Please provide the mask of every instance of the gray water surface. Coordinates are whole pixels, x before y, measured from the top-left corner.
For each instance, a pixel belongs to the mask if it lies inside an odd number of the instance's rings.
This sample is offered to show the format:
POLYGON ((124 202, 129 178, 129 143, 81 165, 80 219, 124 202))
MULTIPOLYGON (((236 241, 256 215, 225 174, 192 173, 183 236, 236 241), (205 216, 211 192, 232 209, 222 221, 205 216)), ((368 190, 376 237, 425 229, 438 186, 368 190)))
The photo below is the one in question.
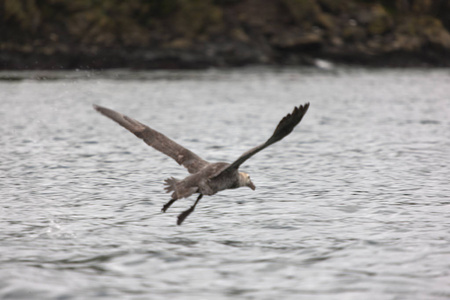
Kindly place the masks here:
POLYGON ((227 71, 167 72, 41 73, 2 73, 0 84, 0 256, 0 299, 450 299, 450 72, 446 70, 385 70, 339 69, 328 71, 309 69, 244 69, 227 71), (91 105, 95 103, 120 111, 160 131, 210 161, 232 161, 245 151, 267 139, 281 118, 295 106, 307 102, 311 103, 308 113, 291 135, 248 160, 240 169, 250 174, 257 190, 242 188, 203 198, 195 211, 182 226, 176 226, 176 216, 192 204, 194 198, 177 201, 165 215, 159 211, 169 197, 163 190, 163 179, 172 176, 183 178, 188 173, 169 158, 156 151, 110 120, 95 112, 91 105))

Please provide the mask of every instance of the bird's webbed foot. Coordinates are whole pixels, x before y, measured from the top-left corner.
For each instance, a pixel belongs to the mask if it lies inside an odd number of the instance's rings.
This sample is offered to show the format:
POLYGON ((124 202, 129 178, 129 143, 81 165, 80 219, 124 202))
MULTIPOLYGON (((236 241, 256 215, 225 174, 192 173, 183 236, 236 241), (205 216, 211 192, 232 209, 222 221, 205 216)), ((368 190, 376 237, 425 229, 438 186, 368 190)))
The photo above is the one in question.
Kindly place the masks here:
POLYGON ((161 210, 162 212, 166 212, 166 210, 178 199, 172 199, 166 203, 161 210))
POLYGON ((177 225, 181 225, 184 220, 193 212, 196 206, 199 201, 203 196, 203 194, 200 194, 197 199, 193 206, 192 206, 187 210, 183 212, 178 216, 177 221, 177 225))

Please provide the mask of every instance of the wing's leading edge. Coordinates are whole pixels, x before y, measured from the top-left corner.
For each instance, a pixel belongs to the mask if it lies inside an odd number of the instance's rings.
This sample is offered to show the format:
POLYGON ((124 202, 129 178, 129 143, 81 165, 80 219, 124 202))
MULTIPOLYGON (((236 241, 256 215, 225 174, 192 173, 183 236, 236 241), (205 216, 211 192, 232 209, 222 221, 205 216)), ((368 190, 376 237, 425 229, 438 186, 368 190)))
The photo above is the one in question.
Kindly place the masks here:
POLYGON ((116 122, 134 134, 139 138, 143 139, 145 143, 174 159, 177 163, 187 168, 188 172, 192 174, 197 172, 210 163, 204 160, 194 153, 173 141, 161 133, 135 120, 113 110, 103 107, 97 105, 93 105, 94 109, 100 113, 116 122))
POLYGON ((230 170, 235 170, 239 168, 241 164, 254 155, 260 151, 282 139, 291 133, 297 124, 299 124, 303 117, 306 113, 309 107, 309 103, 307 103, 294 108, 293 112, 285 116, 279 123, 271 137, 264 143, 249 150, 240 156, 239 158, 218 174, 214 176, 217 177, 225 173, 230 170))

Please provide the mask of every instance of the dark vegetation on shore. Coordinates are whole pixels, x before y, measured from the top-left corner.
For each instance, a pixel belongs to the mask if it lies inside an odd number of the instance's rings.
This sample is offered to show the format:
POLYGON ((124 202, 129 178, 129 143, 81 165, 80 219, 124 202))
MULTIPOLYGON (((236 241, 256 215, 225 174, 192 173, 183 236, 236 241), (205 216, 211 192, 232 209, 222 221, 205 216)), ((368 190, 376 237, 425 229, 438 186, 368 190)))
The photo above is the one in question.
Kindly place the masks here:
POLYGON ((224 67, 250 65, 313 65, 318 58, 340 63, 373 66, 416 67, 429 66, 450 67, 450 0, 273 0, 27 0, 1 0, 3 7, 0 16, 0 69, 94 69, 117 68, 152 69, 224 67))

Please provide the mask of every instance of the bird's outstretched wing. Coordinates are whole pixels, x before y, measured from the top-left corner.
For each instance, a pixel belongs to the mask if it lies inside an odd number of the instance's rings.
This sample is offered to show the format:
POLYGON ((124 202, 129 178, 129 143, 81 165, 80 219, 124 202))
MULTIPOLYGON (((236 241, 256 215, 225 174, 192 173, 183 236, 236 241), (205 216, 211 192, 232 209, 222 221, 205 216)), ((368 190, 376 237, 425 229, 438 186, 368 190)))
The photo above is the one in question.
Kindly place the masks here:
POLYGON ((227 167, 213 177, 217 177, 229 171, 238 169, 242 163, 260 151, 282 139, 287 136, 302 119, 309 107, 309 103, 294 108, 293 112, 287 115, 280 121, 273 134, 266 142, 258 146, 251 149, 243 154, 235 161, 227 167))
POLYGON ((178 144, 159 132, 137 121, 122 114, 107 108, 95 105, 93 105, 94 109, 109 118, 113 120, 134 134, 139 138, 143 139, 145 143, 174 159, 178 164, 182 165, 187 169, 189 173, 195 173, 210 163, 204 160, 194 153, 178 144))

